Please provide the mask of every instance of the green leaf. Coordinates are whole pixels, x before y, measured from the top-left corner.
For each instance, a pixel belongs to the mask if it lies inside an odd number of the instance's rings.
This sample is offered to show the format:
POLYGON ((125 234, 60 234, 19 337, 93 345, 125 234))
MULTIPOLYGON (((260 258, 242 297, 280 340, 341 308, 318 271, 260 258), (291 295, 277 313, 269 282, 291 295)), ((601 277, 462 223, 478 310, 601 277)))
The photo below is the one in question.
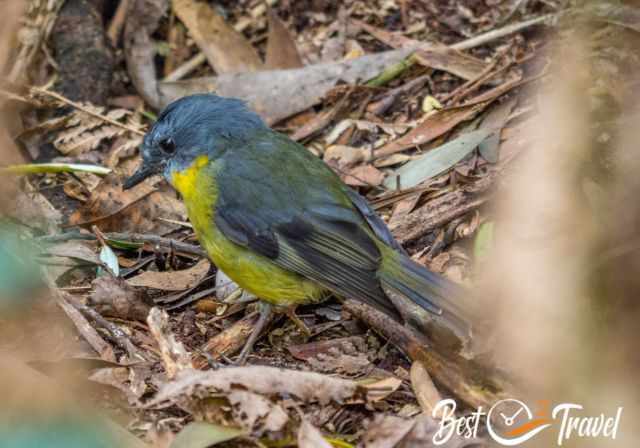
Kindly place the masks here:
POLYGON ((6 172, 14 174, 27 174, 50 173, 73 172, 84 172, 102 175, 110 174, 112 170, 108 168, 100 166, 87 164, 57 163, 42 163, 40 164, 31 164, 13 165, 5 167, 0 167, 0 172, 6 172))
POLYGON ((482 260, 486 259, 493 247, 494 243, 494 224, 491 220, 480 225, 478 229, 476 237, 474 241, 474 255, 477 260, 482 260))
POLYGON ((224 442, 246 434, 243 430, 237 428, 229 427, 202 422, 192 422, 183 428, 170 445, 170 448, 204 448, 224 442))
POLYGON ((129 241, 110 238, 106 238, 105 241, 111 246, 118 249, 129 250, 139 249, 144 246, 144 243, 140 242, 129 241))
POLYGON ((396 184, 396 176, 400 176, 400 186, 404 189, 413 187, 428 179, 436 176, 444 172, 452 167, 466 156, 473 150, 493 132, 492 130, 482 129, 464 134, 454 140, 434 149, 419 157, 410 161, 395 172, 395 176, 391 175, 385 179, 384 184, 385 188, 393 189, 396 184))
MULTIPOLYGON (((114 252, 107 244, 102 246, 99 257, 102 262, 110 269, 113 274, 117 277, 119 276, 119 264, 118 259, 114 252)), ((98 275, 103 275, 102 269, 99 268, 98 275)))

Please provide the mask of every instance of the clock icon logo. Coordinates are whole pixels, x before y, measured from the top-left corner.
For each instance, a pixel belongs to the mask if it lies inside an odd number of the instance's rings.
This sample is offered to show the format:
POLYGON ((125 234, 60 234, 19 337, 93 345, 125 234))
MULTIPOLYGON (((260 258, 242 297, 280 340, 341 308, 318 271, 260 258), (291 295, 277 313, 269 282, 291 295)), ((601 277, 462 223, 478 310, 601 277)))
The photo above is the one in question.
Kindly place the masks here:
POLYGON ((528 406, 522 401, 515 399, 504 399, 494 404, 487 414, 487 429, 491 437, 497 442, 506 446, 513 446, 528 440, 546 428, 550 426, 552 421, 548 416, 548 406, 543 402, 538 412, 535 415, 528 406))

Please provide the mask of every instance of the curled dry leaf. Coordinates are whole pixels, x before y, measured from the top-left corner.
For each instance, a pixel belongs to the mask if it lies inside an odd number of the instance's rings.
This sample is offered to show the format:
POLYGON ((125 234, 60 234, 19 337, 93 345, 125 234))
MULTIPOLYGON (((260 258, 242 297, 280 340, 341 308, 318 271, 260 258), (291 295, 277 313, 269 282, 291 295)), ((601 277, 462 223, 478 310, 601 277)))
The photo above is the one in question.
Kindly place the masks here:
POLYGON ((174 228, 169 223, 156 219, 160 217, 176 220, 184 220, 184 205, 171 194, 158 191, 146 183, 142 183, 130 190, 122 191, 120 176, 113 173, 104 178, 100 184, 92 191, 90 199, 72 214, 69 218, 69 225, 89 227, 95 223, 103 232, 146 232, 163 233, 174 228))
POLYGON ((121 318, 127 320, 145 321, 150 309, 149 300, 145 291, 131 287, 124 279, 107 276, 101 276, 92 282, 93 289, 88 302, 101 314, 105 316, 121 318))
POLYGON ((298 431, 298 435, 297 439, 299 448, 330 448, 333 446, 323 438, 321 432, 315 427, 306 419, 304 418, 298 431))
POLYGON ((167 271, 163 272, 151 271, 146 271, 128 280, 129 285, 134 286, 151 288, 170 291, 180 291, 188 289, 199 284, 206 276, 211 266, 207 259, 201 259, 198 263, 191 268, 177 271, 167 271))

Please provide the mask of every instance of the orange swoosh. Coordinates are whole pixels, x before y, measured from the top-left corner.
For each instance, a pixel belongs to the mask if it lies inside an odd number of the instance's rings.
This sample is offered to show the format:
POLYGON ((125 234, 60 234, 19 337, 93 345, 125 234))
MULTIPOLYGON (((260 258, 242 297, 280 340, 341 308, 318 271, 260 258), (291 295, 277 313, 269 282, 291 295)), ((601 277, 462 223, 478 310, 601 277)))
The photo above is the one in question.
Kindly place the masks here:
POLYGON ((510 437, 515 437, 528 432, 538 427, 551 422, 549 419, 534 419, 520 426, 509 431, 506 435, 510 437))

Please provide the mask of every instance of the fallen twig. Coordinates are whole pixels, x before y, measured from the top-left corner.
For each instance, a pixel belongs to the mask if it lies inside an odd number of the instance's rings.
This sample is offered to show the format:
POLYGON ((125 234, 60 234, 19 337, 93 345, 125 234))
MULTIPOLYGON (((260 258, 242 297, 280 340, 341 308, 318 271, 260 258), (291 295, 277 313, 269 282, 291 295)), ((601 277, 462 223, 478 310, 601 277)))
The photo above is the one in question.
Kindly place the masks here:
POLYGON ((55 92, 35 86, 33 86, 30 90, 43 95, 49 96, 65 104, 112 125, 122 128, 134 134, 144 136, 144 132, 101 114, 94 111, 55 92))
MULTIPOLYGON (((128 241, 136 243, 147 243, 168 249, 172 249, 178 252, 203 257, 207 257, 206 252, 199 246, 156 235, 146 234, 110 232, 104 234, 107 240, 115 240, 128 241)), ((78 232, 68 232, 60 234, 49 235, 39 238, 38 241, 50 243, 61 242, 72 240, 97 240, 94 235, 78 232)))

